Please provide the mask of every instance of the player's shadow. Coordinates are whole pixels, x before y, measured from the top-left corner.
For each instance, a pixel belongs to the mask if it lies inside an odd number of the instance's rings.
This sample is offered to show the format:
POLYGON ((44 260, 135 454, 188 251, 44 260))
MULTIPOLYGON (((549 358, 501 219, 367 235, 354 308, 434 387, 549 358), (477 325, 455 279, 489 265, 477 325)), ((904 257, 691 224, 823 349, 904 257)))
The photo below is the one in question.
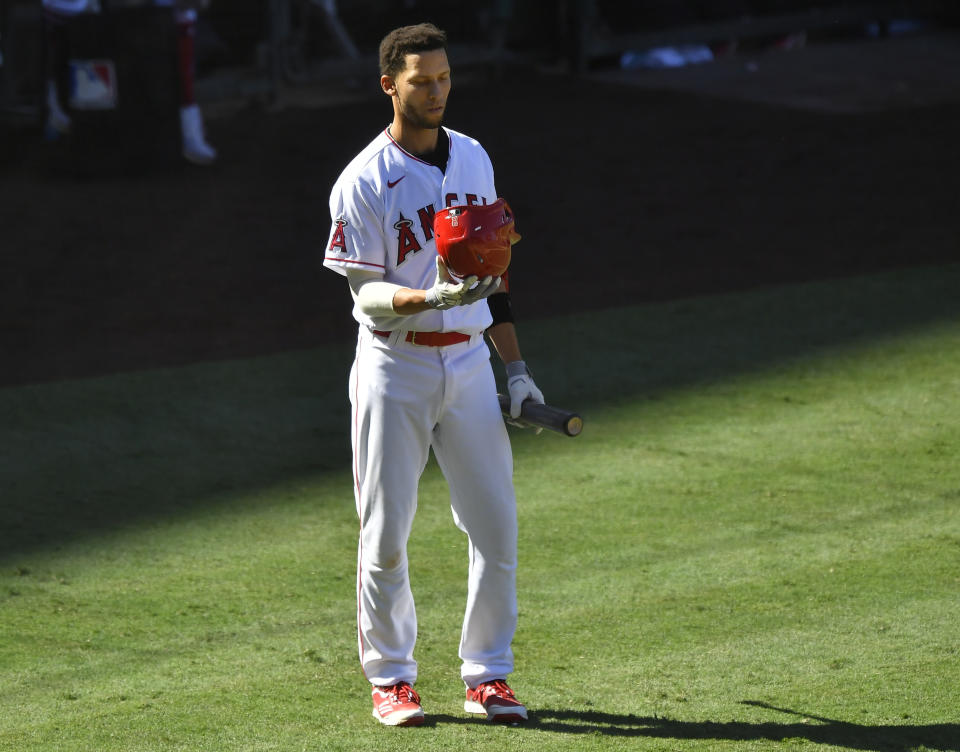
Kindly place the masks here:
POLYGON ((618 737, 639 737, 686 740, 750 741, 798 739, 848 749, 882 752, 894 752, 920 748, 945 752, 960 750, 960 724, 896 725, 869 725, 845 722, 776 707, 760 702, 745 700, 743 704, 775 710, 800 717, 804 720, 786 723, 732 721, 726 722, 672 720, 668 718, 606 713, 599 711, 582 711, 543 709, 532 711, 530 721, 522 727, 565 734, 596 734, 618 737))

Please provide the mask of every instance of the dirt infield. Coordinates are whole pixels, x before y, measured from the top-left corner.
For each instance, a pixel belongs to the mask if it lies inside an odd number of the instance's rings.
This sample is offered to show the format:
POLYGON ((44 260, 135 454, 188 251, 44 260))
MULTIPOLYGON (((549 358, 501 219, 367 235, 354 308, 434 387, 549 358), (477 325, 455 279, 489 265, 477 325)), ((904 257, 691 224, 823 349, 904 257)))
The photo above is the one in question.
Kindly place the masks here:
MULTIPOLYGON (((960 260, 958 209, 960 165, 956 140, 960 101, 947 99, 898 101, 896 107, 865 112, 805 109, 718 96, 703 90, 672 91, 620 81, 511 73, 501 81, 455 85, 447 123, 478 138, 493 156, 499 191, 512 202, 524 240, 515 248, 512 283, 519 321, 587 308, 608 307, 902 266, 960 260)), ((177 164, 123 175, 71 174, 52 162, 50 147, 29 131, 6 135, 0 155, 0 350, 3 354, 0 383, 10 385, 277 351, 354 338, 345 282, 319 265, 329 226, 326 203, 331 184, 344 165, 391 117, 386 98, 363 98, 350 104, 290 106, 275 112, 251 105, 211 117, 208 130, 222 157, 209 171, 177 164)))

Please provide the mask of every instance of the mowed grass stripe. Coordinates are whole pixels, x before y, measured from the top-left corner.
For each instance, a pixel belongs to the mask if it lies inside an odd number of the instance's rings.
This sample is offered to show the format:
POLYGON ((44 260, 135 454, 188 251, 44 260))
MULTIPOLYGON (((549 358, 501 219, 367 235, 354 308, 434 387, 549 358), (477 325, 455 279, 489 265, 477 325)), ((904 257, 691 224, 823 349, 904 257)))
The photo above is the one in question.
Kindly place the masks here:
POLYGON ((342 383, 350 352, 319 351, 0 391, 9 493, 0 504, 13 544, 0 558, 0 749, 182 750, 421 749, 781 749, 784 739, 826 749, 949 749, 956 744, 960 548, 958 452, 960 445, 960 320, 947 291, 960 280, 960 268, 950 267, 647 306, 524 325, 527 356, 551 401, 584 411, 588 428, 578 439, 514 432, 521 535, 520 608, 515 686, 539 720, 526 729, 493 729, 464 721, 456 652, 465 593, 466 542, 451 522, 446 486, 434 463, 427 468, 410 552, 420 623, 421 692, 437 724, 402 737, 374 723, 357 663, 353 618, 356 539, 342 383), (573 358, 556 348, 572 331, 601 332, 573 358), (612 334, 627 322, 635 348, 611 350, 612 334))

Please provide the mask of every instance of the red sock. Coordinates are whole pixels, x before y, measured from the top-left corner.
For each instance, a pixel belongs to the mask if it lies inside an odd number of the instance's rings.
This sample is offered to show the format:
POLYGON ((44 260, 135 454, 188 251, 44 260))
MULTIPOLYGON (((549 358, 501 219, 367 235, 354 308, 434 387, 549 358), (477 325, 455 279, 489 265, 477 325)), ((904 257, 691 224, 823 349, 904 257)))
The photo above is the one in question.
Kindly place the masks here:
POLYGON ((188 106, 196 103, 194 92, 195 60, 195 30, 196 24, 192 22, 177 23, 177 40, 178 70, 180 79, 181 99, 181 106, 188 106))

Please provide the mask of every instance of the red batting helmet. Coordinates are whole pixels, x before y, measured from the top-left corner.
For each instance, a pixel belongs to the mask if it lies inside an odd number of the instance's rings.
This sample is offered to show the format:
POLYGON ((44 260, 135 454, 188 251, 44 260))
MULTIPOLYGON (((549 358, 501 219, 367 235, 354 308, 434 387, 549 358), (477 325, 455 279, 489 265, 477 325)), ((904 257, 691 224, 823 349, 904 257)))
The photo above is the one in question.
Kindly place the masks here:
POLYGON ((452 206, 437 212, 434 218, 434 231, 437 251, 452 274, 462 279, 474 275, 481 279, 487 276, 499 277, 508 269, 511 258, 511 246, 522 237, 515 231, 513 213, 506 201, 501 198, 488 205, 452 206))

